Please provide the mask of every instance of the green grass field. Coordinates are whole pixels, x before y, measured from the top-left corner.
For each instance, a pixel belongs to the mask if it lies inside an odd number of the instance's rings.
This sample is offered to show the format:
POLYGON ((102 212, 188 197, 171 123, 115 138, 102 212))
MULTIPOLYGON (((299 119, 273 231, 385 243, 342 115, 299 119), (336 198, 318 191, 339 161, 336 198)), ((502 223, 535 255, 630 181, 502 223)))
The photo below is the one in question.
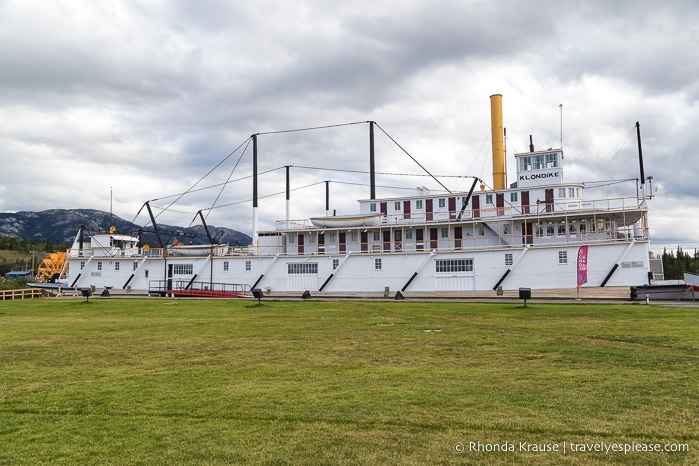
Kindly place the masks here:
POLYGON ((0 301, 0 464, 681 464, 699 464, 699 309, 638 305, 564 304, 498 304, 399 302, 274 302, 106 298, 0 301), (657 445, 685 452, 614 452, 619 448, 654 449, 657 445), (608 452, 586 452, 591 448, 609 448, 608 452))

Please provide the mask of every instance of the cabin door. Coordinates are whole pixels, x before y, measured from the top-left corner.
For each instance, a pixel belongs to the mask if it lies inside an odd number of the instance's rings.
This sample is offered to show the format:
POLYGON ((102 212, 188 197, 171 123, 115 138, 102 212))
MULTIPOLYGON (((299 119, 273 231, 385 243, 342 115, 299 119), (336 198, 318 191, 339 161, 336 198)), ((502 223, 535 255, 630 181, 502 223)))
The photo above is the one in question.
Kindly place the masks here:
POLYGON ((501 217, 504 213, 504 194, 502 193, 496 193, 496 207, 497 215, 501 217))
POLYGON ((424 230, 422 229, 417 229, 416 231, 415 229, 416 249, 419 250, 424 250, 424 230))
POLYGON ((390 252, 391 250, 391 231, 389 230, 385 230, 382 232, 383 240, 383 251, 386 252, 390 252))
POLYGON ((346 251, 346 233, 344 232, 340 232, 338 236, 339 242, 339 252, 341 253, 345 253, 346 251))
POLYGON ((480 216, 480 198, 477 194, 472 197, 472 206, 473 218, 479 218, 480 216))
POLYGON ((527 214, 531 213, 530 212, 530 202, 529 191, 522 191, 521 194, 521 199, 522 213, 527 214))
POLYGON ((297 236, 298 254, 304 254, 304 235, 303 233, 299 233, 297 236))
POLYGON ((545 193, 546 212, 553 212, 554 210, 554 190, 552 189, 547 189, 546 188, 545 193))
POLYGON ((461 227, 455 227, 454 229, 455 247, 456 249, 460 249, 462 248, 462 244, 463 228, 461 227))
POLYGON ((367 252, 368 250, 368 233, 365 231, 360 233, 360 239, 361 243, 360 248, 362 252, 367 252))
POLYGON ((433 220, 433 199, 426 199, 425 201, 426 221, 430 221, 433 220))
POLYGON ((403 202, 403 209, 404 219, 410 219, 411 209, 411 202, 408 200, 403 202))
POLYGON ((523 232, 522 230, 523 236, 523 244, 533 244, 533 224, 530 222, 525 222, 524 225, 523 232))
POLYGON ((431 228, 430 231, 430 249, 433 250, 438 248, 438 229, 436 228, 431 228))
POLYGON ((387 214, 387 202, 381 202, 380 205, 380 211, 385 217, 387 214))
POLYGON ((325 234, 320 234, 319 232, 318 237, 318 253, 320 254, 324 254, 325 252, 325 234))
POLYGON ((448 200, 449 218, 453 219, 456 218, 456 198, 451 196, 448 200))

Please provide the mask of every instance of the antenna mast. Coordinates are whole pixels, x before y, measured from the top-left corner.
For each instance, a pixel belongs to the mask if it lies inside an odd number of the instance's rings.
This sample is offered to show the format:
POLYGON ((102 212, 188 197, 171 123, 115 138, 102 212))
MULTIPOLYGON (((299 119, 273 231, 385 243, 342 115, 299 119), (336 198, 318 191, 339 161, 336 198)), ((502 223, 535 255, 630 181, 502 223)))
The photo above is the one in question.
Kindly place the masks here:
POLYGON ((563 148, 563 104, 559 104, 560 112, 560 145, 561 151, 563 148))

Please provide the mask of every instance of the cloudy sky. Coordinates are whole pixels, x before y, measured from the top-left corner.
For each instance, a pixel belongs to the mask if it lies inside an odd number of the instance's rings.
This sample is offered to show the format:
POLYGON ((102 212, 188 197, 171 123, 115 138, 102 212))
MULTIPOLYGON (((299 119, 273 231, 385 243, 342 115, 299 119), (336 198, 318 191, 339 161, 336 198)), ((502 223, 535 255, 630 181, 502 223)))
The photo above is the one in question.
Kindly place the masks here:
MULTIPOLYGON (((276 1, 190 0, 112 1, 72 0, 0 0, 0 212, 72 208, 111 209, 120 217, 142 224, 148 220, 138 209, 149 199, 161 222, 189 226, 198 210, 206 208, 207 223, 251 233, 251 134, 376 120, 376 169, 382 173, 424 174, 389 136, 451 190, 469 190, 470 180, 452 175, 472 175, 491 181, 489 95, 502 93, 511 182, 515 181, 513 152, 527 150, 531 133, 537 149, 564 146, 565 181, 602 181, 639 178, 635 122, 640 121, 646 174, 654 177, 656 196, 649 205, 653 247, 699 247, 699 185, 696 178, 699 165, 699 5, 695 0, 563 1, 418 0, 333 2, 317 0, 276 1)), ((302 218, 325 213, 325 181, 330 181, 331 206, 339 215, 357 212, 356 199, 368 197, 368 124, 361 124, 259 136, 260 227, 270 227, 285 215, 283 166, 291 165, 291 217, 302 218)), ((379 174, 377 196, 412 194, 415 186, 442 189, 432 178, 379 174)), ((596 188, 600 196, 636 193, 635 181, 596 188)))

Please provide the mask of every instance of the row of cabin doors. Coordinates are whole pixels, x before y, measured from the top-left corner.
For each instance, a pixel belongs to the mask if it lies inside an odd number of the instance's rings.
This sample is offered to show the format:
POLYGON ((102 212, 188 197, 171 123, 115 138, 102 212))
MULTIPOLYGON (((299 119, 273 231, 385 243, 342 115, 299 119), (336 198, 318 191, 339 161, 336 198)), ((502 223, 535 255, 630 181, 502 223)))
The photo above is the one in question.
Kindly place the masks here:
MULTIPOLYGON (((382 233, 382 251, 387 251, 400 252, 402 249, 402 230, 384 230, 382 233), (392 244, 391 232, 394 232, 393 245, 392 244)), ((414 229, 416 250, 425 250, 425 231, 422 229, 414 229)), ((429 249, 438 249, 439 228, 429 228, 429 249)), ((463 227, 454 227, 454 233, 455 246, 458 250, 462 247, 463 231, 463 227)), ((346 232, 338 232, 338 249, 339 253, 345 253, 347 243, 346 232)), ((360 232, 360 248, 361 252, 369 252, 368 232, 360 232)), ((300 233, 297 237, 298 254, 303 254, 305 250, 305 236, 300 233)), ((318 235, 318 253, 325 253, 324 235, 318 235)))
MULTIPOLYGON (((545 202, 546 212, 553 212, 554 208, 554 193, 553 189, 545 189, 545 202)), ((529 214, 531 210, 530 207, 530 198, 529 191, 521 191, 521 206, 523 214, 529 214)), ((434 206, 433 199, 425 199, 425 215, 426 221, 430 221, 434 219, 434 206)), ((498 215, 504 215, 505 202, 504 193, 496 193, 496 201, 495 205, 498 215)), ((470 200, 474 219, 480 217, 480 196, 474 195, 470 200)), ((448 207, 450 218, 456 218, 457 214, 457 197, 448 197, 448 207)), ((403 202, 403 219, 411 219, 411 201, 407 200, 403 202)), ((380 211, 383 215, 387 215, 388 210, 387 206, 388 202, 380 202, 380 211)))
MULTIPOLYGON (((533 244, 533 226, 532 222, 526 222, 522 232, 524 244, 533 244)), ((545 198, 544 202, 546 212, 554 212, 554 194, 553 189, 545 189, 545 198)), ((529 191, 521 191, 521 206, 523 214, 529 214, 531 210, 529 191)), ((476 195, 471 198, 471 206, 474 218, 480 218, 480 196, 476 195)), ((433 199, 425 199, 425 214, 427 222, 433 220, 434 213, 433 208, 433 199)), ((424 250, 424 231, 419 229, 415 231, 416 250, 424 250)), ((386 229, 383 233, 382 242, 384 251, 391 251, 391 231, 386 229)), ((430 249, 436 249, 438 244, 438 231, 435 227, 429 230, 430 249)), ((498 215, 502 215, 504 211, 504 193, 496 193, 496 208, 498 215)), ((460 249, 462 244, 462 227, 454 227, 455 248, 460 249)), ((456 197, 448 197, 448 206, 451 218, 456 218, 456 197)), ((338 249, 340 253, 346 252, 346 232, 339 232, 339 245, 338 249)), ((361 252, 368 252, 368 232, 361 232, 361 252)), ((403 215, 405 219, 409 219, 411 214, 411 202, 407 200, 403 202, 403 215)), ((318 253, 325 253, 324 235, 318 235, 318 253)), ((303 235, 298 235, 298 253, 303 255, 305 247, 303 235)), ((387 202, 380 202, 380 210, 383 215, 387 215, 387 202)), ((396 238, 396 244, 400 245, 400 239, 396 238)))
MULTIPOLYGON (((521 201, 522 213, 526 214, 530 213, 530 200, 529 191, 521 191, 521 201)), ((496 193, 496 202, 495 204, 497 215, 503 215, 505 211, 505 202, 504 193, 496 193)), ((434 204, 433 199, 425 199, 425 217, 426 221, 432 221, 434 218, 434 204)), ((448 197, 448 204, 449 218, 452 219, 456 218, 458 214, 457 207, 457 198, 453 197, 448 197)), ((480 196, 475 195, 470 200, 473 217, 480 218, 480 196)), ((549 212, 553 211, 553 189, 545 189, 545 197, 546 211, 549 212)), ((403 219, 410 219, 412 214, 410 201, 403 201, 403 219)), ((380 202, 380 211, 384 216, 388 213, 387 202, 380 202)))

